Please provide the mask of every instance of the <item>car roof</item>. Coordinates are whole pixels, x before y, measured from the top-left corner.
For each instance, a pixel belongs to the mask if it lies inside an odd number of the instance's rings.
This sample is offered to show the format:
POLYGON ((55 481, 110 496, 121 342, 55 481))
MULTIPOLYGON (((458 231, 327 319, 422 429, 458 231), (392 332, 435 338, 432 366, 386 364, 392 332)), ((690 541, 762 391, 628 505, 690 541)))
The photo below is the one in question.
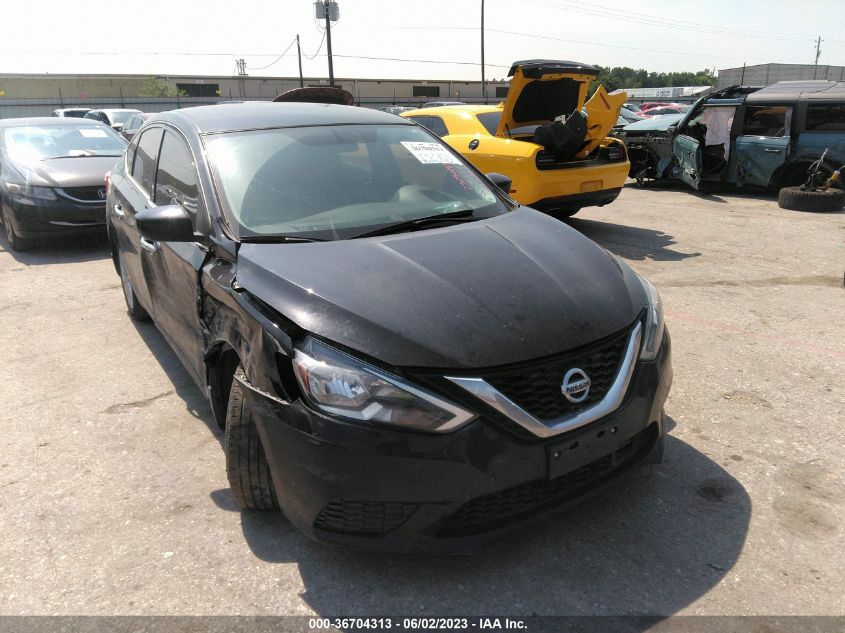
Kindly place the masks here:
POLYGON ((48 125, 57 126, 104 125, 91 119, 77 118, 51 117, 29 117, 0 119, 0 128, 8 127, 48 125))
POLYGON ((324 104, 293 102, 288 103, 258 102, 236 104, 218 104, 185 108, 158 114, 153 120, 193 126, 199 133, 208 134, 243 130, 328 125, 369 124, 402 124, 395 115, 368 108, 330 104, 324 104))
POLYGON ((91 112, 102 112, 106 113, 121 112, 125 112, 140 113, 141 111, 136 109, 124 108, 103 108, 101 109, 91 110, 91 112))
POLYGON ((746 103, 770 102, 775 101, 805 101, 828 100, 845 101, 845 82, 841 82, 822 80, 807 80, 803 81, 784 81, 768 86, 750 94, 745 99, 746 103))

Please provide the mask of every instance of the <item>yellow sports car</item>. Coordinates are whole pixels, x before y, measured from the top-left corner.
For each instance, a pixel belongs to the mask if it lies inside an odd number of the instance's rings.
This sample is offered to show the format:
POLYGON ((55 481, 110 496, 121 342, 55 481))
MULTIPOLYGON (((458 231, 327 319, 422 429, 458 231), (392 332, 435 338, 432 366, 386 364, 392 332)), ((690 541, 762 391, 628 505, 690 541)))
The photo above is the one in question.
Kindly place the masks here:
POLYGON ((601 85, 585 105, 588 85, 598 74, 596 67, 569 61, 530 60, 514 63, 509 73, 512 78, 506 100, 498 105, 457 105, 422 109, 405 112, 400 115, 414 120, 439 136, 484 173, 501 173, 512 180, 510 195, 517 201, 559 217, 571 216, 584 206, 602 206, 613 201, 619 194, 628 174, 629 166, 624 143, 607 136, 617 119, 627 94, 609 95, 601 85))

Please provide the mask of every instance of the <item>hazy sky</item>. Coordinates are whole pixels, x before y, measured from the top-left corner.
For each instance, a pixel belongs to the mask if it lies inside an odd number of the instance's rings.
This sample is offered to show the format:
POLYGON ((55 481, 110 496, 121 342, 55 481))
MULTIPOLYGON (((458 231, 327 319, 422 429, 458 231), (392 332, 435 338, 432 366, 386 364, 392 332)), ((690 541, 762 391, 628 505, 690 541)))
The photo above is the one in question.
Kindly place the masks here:
MULTIPOLYGON (((603 65, 624 65, 656 71, 715 69, 767 62, 813 63, 816 36, 823 36, 821 64, 845 64, 844 9, 836 2, 764 0, 602 0, 598 5, 585 0, 486 0, 486 55, 488 79, 503 77, 512 60, 534 58, 569 59, 603 65)), ((296 76, 296 45, 278 58, 299 32, 304 55, 315 55, 324 35, 314 19, 311 0, 176 0, 135 3, 82 0, 3 0, 3 34, 0 38, 0 73, 113 73, 233 75, 236 57, 245 57, 249 75, 296 76)), ((480 79, 480 0, 339 0, 341 19, 332 30, 335 73, 337 77, 480 79), (397 58, 403 61, 364 58, 397 58)), ((305 75, 319 77, 328 74, 324 43, 314 59, 302 59, 305 75)))

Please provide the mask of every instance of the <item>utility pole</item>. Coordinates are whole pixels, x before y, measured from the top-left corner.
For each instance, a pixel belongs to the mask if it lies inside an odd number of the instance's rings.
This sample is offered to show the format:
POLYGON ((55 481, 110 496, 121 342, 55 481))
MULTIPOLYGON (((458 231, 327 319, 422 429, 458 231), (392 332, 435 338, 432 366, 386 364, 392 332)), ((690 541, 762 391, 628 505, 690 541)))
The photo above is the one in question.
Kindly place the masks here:
POLYGON ((485 23, 484 14, 485 4, 484 0, 481 0, 481 75, 482 91, 484 98, 484 103, 487 104, 487 93, 485 77, 485 52, 484 29, 484 21, 485 23))
POLYGON ((247 76, 245 59, 241 58, 236 60, 240 96, 242 99, 245 98, 245 82, 244 77, 247 76))
POLYGON ((339 8, 336 0, 317 0, 315 3, 315 15, 316 19, 325 19, 329 74, 330 85, 334 87, 333 59, 332 56, 331 30, 331 22, 339 20, 339 8))
POLYGON ((300 88, 304 87, 301 53, 299 33, 296 36, 297 49, 299 69, 299 78, 300 88))
POLYGON ((820 36, 817 39, 816 52, 814 66, 814 74, 813 79, 816 79, 817 73, 818 61, 821 53, 820 46, 822 39, 820 36))

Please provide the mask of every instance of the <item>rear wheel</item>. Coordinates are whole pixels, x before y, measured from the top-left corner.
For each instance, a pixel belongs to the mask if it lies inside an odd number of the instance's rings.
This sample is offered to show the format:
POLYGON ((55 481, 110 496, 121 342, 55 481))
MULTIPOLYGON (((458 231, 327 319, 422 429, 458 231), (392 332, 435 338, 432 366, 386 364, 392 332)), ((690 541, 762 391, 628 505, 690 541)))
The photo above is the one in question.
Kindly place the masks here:
POLYGON ((225 428, 225 452, 227 476, 236 502, 243 510, 279 510, 279 506, 270 470, 262 444, 250 410, 244 403, 244 388, 240 381, 246 378, 240 365, 236 370, 230 393, 225 428))
POLYGON ((803 190, 799 187, 785 187, 780 190, 778 198, 779 207, 790 210, 818 212, 833 212, 840 211, 845 205, 845 193, 842 189, 834 188, 823 190, 803 190))
POLYGON ((7 241, 11 249, 17 252, 28 250, 32 248, 32 244, 31 240, 22 237, 17 234, 12 224, 9 214, 8 208, 4 205, 2 205, 2 220, 7 241))
POLYGON ((119 272, 128 314, 134 321, 148 321, 150 317, 147 311, 141 306, 135 293, 131 282, 128 276, 122 256, 119 256, 119 272))

